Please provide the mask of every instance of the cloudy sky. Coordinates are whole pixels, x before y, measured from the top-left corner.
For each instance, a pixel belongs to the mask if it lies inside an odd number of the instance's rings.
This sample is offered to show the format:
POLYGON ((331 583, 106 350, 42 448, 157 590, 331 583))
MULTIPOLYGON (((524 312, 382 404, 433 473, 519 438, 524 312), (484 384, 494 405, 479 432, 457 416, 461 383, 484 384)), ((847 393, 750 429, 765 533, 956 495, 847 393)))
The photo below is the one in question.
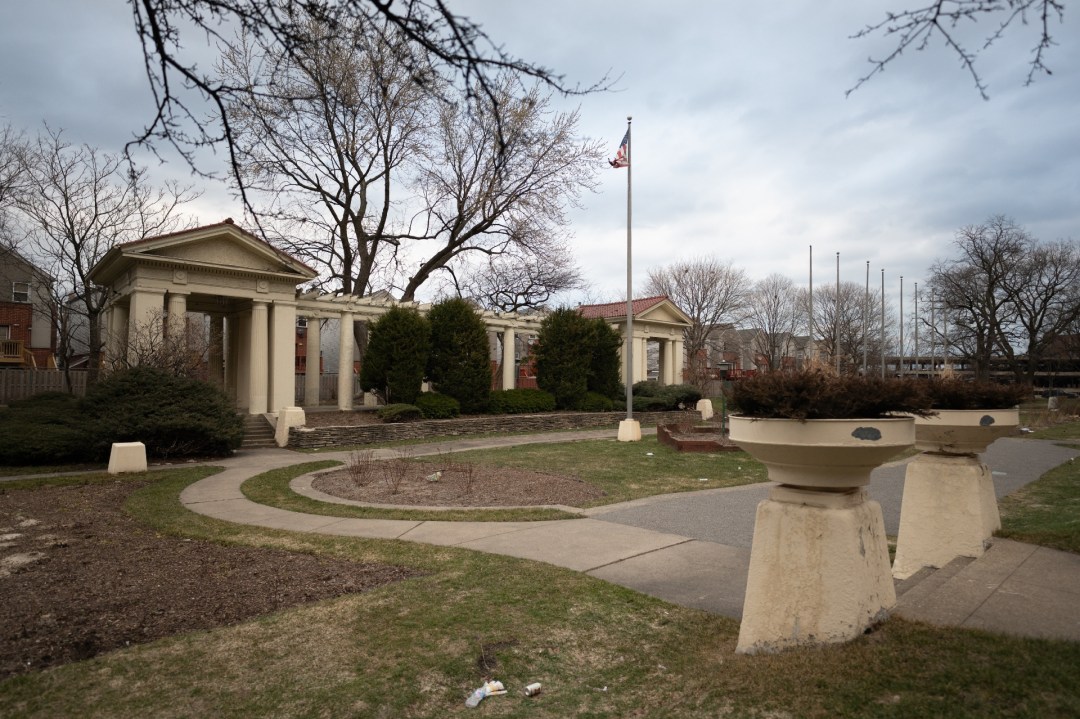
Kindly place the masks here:
MULTIPOLYGON (((1054 75, 1023 87, 1036 27, 1022 27, 982 55, 979 67, 991 99, 983 100, 956 59, 937 41, 924 53, 909 53, 849 97, 844 94, 869 68, 867 57, 884 55, 892 48, 886 39, 851 40, 849 36, 890 9, 912 7, 913 1, 795 0, 779 3, 648 2, 644 0, 547 0, 543 2, 462 0, 450 4, 475 19, 509 52, 563 74, 568 82, 589 85, 605 76, 616 79, 614 91, 558 100, 559 107, 580 108, 582 133, 605 140, 612 156, 633 115, 634 283, 640 287, 649 268, 709 254, 730 260, 756 279, 777 271, 805 284, 809 246, 814 248, 815 283, 832 281, 838 251, 843 279, 863 283, 868 260, 875 288, 884 267, 889 297, 925 278, 929 264, 948 255, 955 230, 999 213, 1010 216, 1040 239, 1080 239, 1080 21, 1071 15, 1051 29, 1057 44, 1047 58, 1054 75)), ((127 3, 120 1, 0 0, 0 121, 35 132, 45 120, 72 140, 116 152, 148 118, 149 96, 127 3)), ((625 296, 626 171, 604 170, 599 192, 587 195, 572 216, 575 253, 598 301, 625 296)), ((204 223, 242 214, 239 206, 219 184, 202 183, 206 195, 193 207, 204 223)), ((989 27, 970 27, 961 34, 978 48, 989 27)), ((158 176, 188 176, 176 161, 154 169, 158 176)))

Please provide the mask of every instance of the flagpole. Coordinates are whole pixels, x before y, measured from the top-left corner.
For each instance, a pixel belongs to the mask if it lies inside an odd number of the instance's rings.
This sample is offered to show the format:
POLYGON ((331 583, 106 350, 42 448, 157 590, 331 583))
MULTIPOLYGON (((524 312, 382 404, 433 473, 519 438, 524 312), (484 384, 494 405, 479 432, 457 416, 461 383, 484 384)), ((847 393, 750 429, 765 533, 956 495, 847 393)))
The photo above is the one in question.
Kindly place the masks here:
POLYGON ((627 129, 625 137, 626 154, 625 159, 625 166, 627 170, 627 236, 626 249, 627 255, 626 264, 627 270, 626 325, 626 366, 625 373, 626 395, 626 419, 620 423, 617 439, 621 441, 641 441, 640 424, 633 418, 632 399, 634 357, 633 348, 633 300, 632 277, 632 189, 631 174, 632 170, 631 153, 631 128, 632 116, 627 116, 627 129))
POLYGON ((632 268, 632 188, 631 175, 632 171, 630 138, 632 117, 628 115, 627 120, 627 225, 626 233, 627 237, 626 247, 627 287, 626 311, 627 315, 626 390, 626 420, 633 420, 632 409, 633 357, 633 319, 632 268))
POLYGON ((835 355, 836 373, 839 377, 841 367, 840 344, 840 253, 836 252, 836 300, 834 308, 834 326, 835 342, 834 347, 835 355))

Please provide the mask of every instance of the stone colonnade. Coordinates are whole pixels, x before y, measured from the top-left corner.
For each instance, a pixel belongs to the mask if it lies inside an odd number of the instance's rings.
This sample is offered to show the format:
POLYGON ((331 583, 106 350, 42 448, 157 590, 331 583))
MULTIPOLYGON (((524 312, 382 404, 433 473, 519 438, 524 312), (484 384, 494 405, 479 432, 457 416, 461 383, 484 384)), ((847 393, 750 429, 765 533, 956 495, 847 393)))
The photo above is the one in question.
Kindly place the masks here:
MULTIPOLYGON (((305 407, 320 405, 322 321, 328 319, 340 322, 336 371, 338 376, 337 401, 339 410, 353 410, 355 351, 354 322, 377 320, 393 303, 325 295, 304 294, 293 301, 277 300, 227 303, 229 310, 202 311, 205 301, 189 308, 189 293, 172 289, 135 289, 127 295, 127 303, 114 302, 106 309, 106 357, 137 363, 141 352, 156 348, 166 352, 179 350, 169 339, 183 336, 188 327, 206 328, 206 354, 209 378, 235 399, 238 408, 250 414, 275 413, 294 404, 296 363, 296 330, 298 318, 306 318, 308 356, 304 380, 305 407)), ((502 317, 485 312, 490 331, 501 341, 502 387, 516 387, 515 343, 518 329, 526 328, 535 333, 534 318, 502 317)), ((414 305, 423 312, 427 306, 414 305)))
MULTIPOLYGON (((684 381, 682 376, 684 348, 681 330, 677 336, 655 337, 645 332, 639 333, 635 327, 633 351, 633 382, 641 381, 648 377, 648 359, 647 355, 648 343, 654 341, 659 344, 659 374, 656 380, 662 385, 680 384, 684 381)), ((620 363, 621 373, 625 375, 625 349, 626 345, 625 340, 620 346, 620 363)), ((624 329, 617 326, 616 329, 624 329)))
MULTIPOLYGON (((397 303, 384 294, 364 298, 296 292, 298 287, 317 278, 318 272, 229 221, 113 246, 90 272, 90 280, 107 293, 105 338, 107 359, 136 363, 145 352, 178 353, 192 345, 173 341, 178 337, 207 338, 197 361, 209 363, 208 375, 234 397, 238 408, 250 414, 276 413, 295 404, 297 318, 307 318, 308 347, 314 349, 305 379, 305 405, 319 403, 321 320, 328 319, 340 321, 338 363, 338 407, 352 410, 354 378, 354 322, 376 320, 397 303)), ((681 382, 682 332, 690 320, 666 298, 659 297, 635 302, 634 337, 635 368, 630 382, 647 378, 646 342, 661 339, 661 383, 681 382)), ((502 387, 516 387, 515 342, 519 334, 536 335, 542 318, 535 315, 483 312, 482 316, 490 332, 502 336, 502 387)), ((602 305, 599 313, 580 308, 584 315, 608 318, 619 331, 619 320, 602 305)), ((423 313, 428 306, 409 303, 423 313)))

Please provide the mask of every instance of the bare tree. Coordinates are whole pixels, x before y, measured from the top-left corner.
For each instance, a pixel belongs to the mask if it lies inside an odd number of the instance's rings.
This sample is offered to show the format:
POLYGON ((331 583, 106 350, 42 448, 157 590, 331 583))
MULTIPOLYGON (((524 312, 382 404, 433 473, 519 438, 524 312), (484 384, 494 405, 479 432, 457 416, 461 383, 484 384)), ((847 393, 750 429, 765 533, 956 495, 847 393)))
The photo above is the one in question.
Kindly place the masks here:
POLYGON ((1016 286, 1015 274, 1032 249, 1034 239, 1010 218, 999 214, 978 225, 970 225, 958 230, 954 244, 960 255, 952 259, 936 263, 932 268, 932 283, 942 297, 944 309, 949 318, 949 344, 964 358, 971 362, 977 379, 989 379, 990 365, 996 350, 1013 342, 1017 308, 1010 295, 1009 288, 1016 286))
POLYGON ((155 311, 134 327, 129 335, 125 354, 111 359, 109 371, 140 366, 154 367, 176 376, 202 380, 209 380, 209 362, 211 339, 210 330, 204 318, 197 316, 186 317, 183 323, 174 323, 167 321, 164 311, 155 311))
POLYGON ((1052 33, 1054 22, 1063 23, 1065 0, 929 0, 925 5, 907 10, 887 11, 883 20, 866 26, 852 37, 863 38, 879 35, 895 40, 895 45, 884 57, 868 59, 873 68, 848 91, 848 95, 882 71, 906 50, 924 50, 938 39, 958 57, 962 66, 970 75, 978 91, 984 99, 988 99, 987 88, 976 66, 978 55, 1018 28, 1035 27, 1036 33, 1025 85, 1031 85, 1039 74, 1051 75, 1051 71, 1045 62, 1046 54, 1055 43, 1052 33), (962 29, 985 22, 990 24, 990 30, 986 32, 980 48, 972 50, 970 42, 964 38, 962 29))
MULTIPOLYGON (((829 366, 835 367, 838 355, 841 373, 854 373, 862 370, 864 351, 868 356, 868 372, 872 373, 871 366, 880 371, 882 351, 889 355, 898 351, 894 341, 895 314, 886 300, 884 335, 881 322, 882 306, 881 297, 871 291, 868 302, 865 287, 853 282, 841 282, 839 288, 839 302, 836 287, 831 284, 815 289, 813 301, 815 335, 813 339, 818 350, 828 357, 829 366)), ((807 293, 801 293, 801 302, 808 303, 807 293)), ((804 303, 802 314, 807 311, 804 303)))
POLYGON ((318 42, 298 48, 292 56, 279 57, 274 42, 258 41, 255 45, 239 44, 225 52, 220 69, 227 81, 251 89, 235 95, 225 107, 234 130, 243 183, 262 201, 257 210, 277 243, 325 268, 323 277, 347 294, 371 293, 377 268, 392 261, 385 251, 399 244, 408 229, 393 203, 401 188, 395 181, 405 164, 416 159, 435 108, 431 94, 414 82, 410 73, 416 64, 400 40, 380 35, 370 39, 360 27, 347 36, 341 31, 311 21, 308 31, 318 42), (261 94, 255 88, 267 85, 277 88, 274 95, 261 94))
POLYGON ((710 335, 715 327, 724 324, 738 324, 747 316, 750 282, 745 271, 715 257, 702 257, 696 259, 677 262, 666 267, 649 270, 644 290, 649 294, 667 296, 690 317, 693 325, 684 332, 684 345, 689 364, 692 383, 699 385, 708 379, 696 358, 710 353, 710 335))
POLYGON ((1000 350, 1012 367, 1018 380, 1033 385, 1036 373, 1047 354, 1080 318, 1080 252, 1075 242, 1059 241, 1032 246, 1026 255, 1004 279, 1005 289, 1012 306, 1020 340, 1017 344, 1027 358, 1025 362, 1018 361, 1013 342, 1001 341, 1000 350))
POLYGON ((577 137, 577 115, 549 113, 548 99, 537 90, 525 91, 507 76, 487 93, 459 97, 457 103, 440 103, 452 90, 418 86, 413 75, 422 61, 398 32, 382 31, 373 38, 360 26, 346 37, 341 27, 329 28, 313 20, 308 28, 320 41, 287 57, 274 56, 274 44, 238 45, 224 55, 221 70, 230 83, 253 88, 272 84, 277 93, 270 97, 252 90, 227 106, 247 188, 268 201, 259 211, 288 249, 326 268, 326 279, 349 294, 366 294, 376 289, 399 288, 406 301, 436 272, 466 268, 470 256, 494 257, 509 251, 520 257, 542 257, 552 249, 564 249, 556 238, 566 222, 563 209, 583 190, 593 188, 601 154, 598 144, 577 137))
POLYGON ((414 82, 425 87, 459 87, 494 99, 493 75, 504 72, 534 79, 568 95, 599 89, 607 80, 590 87, 571 86, 549 70, 511 56, 467 18, 452 13, 444 0, 403 0, 394 3, 381 0, 130 0, 135 28, 143 50, 145 70, 154 102, 154 114, 131 145, 154 147, 161 142, 176 149, 194 170, 200 170, 197 154, 201 148, 225 146, 229 155, 230 168, 246 207, 252 210, 228 107, 253 93, 268 98, 285 97, 274 84, 245 85, 217 77, 199 67, 197 54, 184 53, 201 40, 227 51, 236 47, 236 37, 259 38, 264 45, 275 48, 274 55, 290 62, 302 59, 320 39, 308 33, 312 20, 348 39, 358 30, 372 40, 389 31, 398 36, 412 49, 411 57, 424 59, 409 70, 414 82), (207 121, 206 105, 219 121, 207 121))
POLYGON ((62 138, 62 131, 47 128, 22 156, 23 181, 13 200, 21 222, 26 228, 34 256, 55 279, 58 296, 67 298, 70 309, 83 315, 88 333, 89 368, 99 368, 102 343, 100 318, 108 297, 104 291, 91 285, 88 275, 92 267, 115 245, 170 231, 179 224, 178 212, 180 205, 198 196, 189 189, 170 183, 163 189, 154 189, 148 183, 143 169, 128 167, 122 157, 110 155, 88 146, 73 147, 62 138))
POLYGON ((15 250, 15 233, 10 215, 11 207, 15 195, 20 185, 24 165, 22 157, 26 150, 26 143, 24 137, 9 126, 5 126, 0 132, 0 245, 15 250))
POLYGON ((486 264, 469 264, 462 270, 447 268, 452 277, 453 294, 472 300, 482 307, 507 312, 549 307, 560 293, 585 288, 585 283, 577 266, 573 263, 570 248, 559 242, 554 244, 525 252, 516 247, 503 254, 491 257, 486 264))
POLYGON ((805 313, 802 304, 800 290, 790 278, 774 273, 756 283, 750 293, 748 321, 757 332, 754 337, 752 349, 756 355, 764 359, 767 370, 775 371, 783 368, 783 359, 794 356, 796 334, 804 330, 805 313))
POLYGON ((535 88, 523 90, 511 76, 504 76, 493 98, 477 97, 467 104, 443 105, 436 125, 437 135, 425 156, 420 181, 426 227, 417 237, 431 247, 417 269, 406 278, 401 298, 409 302, 423 283, 455 261, 492 257, 509 252, 536 256, 544 254, 568 223, 566 209, 576 205, 581 192, 594 189, 604 151, 598 142, 578 135, 579 112, 551 112, 548 97, 535 88))

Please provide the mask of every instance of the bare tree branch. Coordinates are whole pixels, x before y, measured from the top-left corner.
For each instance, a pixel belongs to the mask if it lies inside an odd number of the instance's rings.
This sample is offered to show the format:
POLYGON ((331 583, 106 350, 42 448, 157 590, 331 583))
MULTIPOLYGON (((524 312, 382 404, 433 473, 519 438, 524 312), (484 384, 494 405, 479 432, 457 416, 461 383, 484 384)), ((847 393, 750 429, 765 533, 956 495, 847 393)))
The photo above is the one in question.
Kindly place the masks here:
POLYGON ((1029 16, 1038 16, 1039 35, 1033 50, 1025 85, 1033 84, 1036 74, 1052 74, 1045 62, 1045 54, 1054 43, 1051 33, 1051 22, 1055 17, 1060 23, 1064 16, 1064 0, 934 0, 925 6, 896 12, 888 12, 883 20, 866 26, 851 37, 856 40, 877 35, 894 40, 894 48, 881 58, 867 58, 873 68, 845 92, 849 95, 887 67, 909 49, 923 51, 938 37, 960 60, 961 66, 968 72, 981 96, 989 100, 988 90, 976 66, 979 53, 988 49, 1011 29, 1029 25, 1029 16), (976 25, 989 18, 1001 18, 978 50, 970 50, 960 34, 961 26, 976 25))

